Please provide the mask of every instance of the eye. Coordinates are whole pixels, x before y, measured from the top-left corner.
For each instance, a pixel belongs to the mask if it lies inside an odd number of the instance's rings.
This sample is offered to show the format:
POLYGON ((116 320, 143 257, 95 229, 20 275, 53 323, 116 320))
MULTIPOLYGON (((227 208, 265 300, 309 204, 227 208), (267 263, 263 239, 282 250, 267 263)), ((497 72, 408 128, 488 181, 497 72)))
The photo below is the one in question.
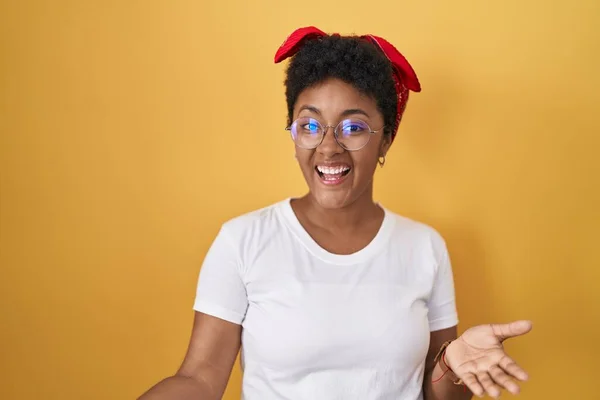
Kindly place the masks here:
POLYGON ((303 129, 312 131, 316 131, 318 129, 318 125, 315 123, 308 123, 303 125, 303 129))
POLYGON ((342 134, 346 136, 347 135, 351 136, 352 135, 357 135, 369 131, 369 127, 365 122, 358 120, 345 120, 342 124, 342 134))
POLYGON ((302 121, 299 125, 301 129, 304 133, 316 134, 320 131, 320 127, 319 123, 315 120, 311 119, 307 119, 309 120, 302 121))

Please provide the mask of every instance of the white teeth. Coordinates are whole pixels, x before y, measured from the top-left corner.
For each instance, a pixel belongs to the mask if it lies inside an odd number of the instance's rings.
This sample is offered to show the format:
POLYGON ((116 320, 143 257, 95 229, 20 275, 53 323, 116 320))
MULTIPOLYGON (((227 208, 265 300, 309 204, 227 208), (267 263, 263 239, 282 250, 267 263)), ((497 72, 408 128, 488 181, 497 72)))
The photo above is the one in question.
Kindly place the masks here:
POLYGON ((322 173, 325 174, 339 174, 344 172, 350 169, 350 167, 346 166, 329 167, 325 166, 317 166, 317 170, 322 173))

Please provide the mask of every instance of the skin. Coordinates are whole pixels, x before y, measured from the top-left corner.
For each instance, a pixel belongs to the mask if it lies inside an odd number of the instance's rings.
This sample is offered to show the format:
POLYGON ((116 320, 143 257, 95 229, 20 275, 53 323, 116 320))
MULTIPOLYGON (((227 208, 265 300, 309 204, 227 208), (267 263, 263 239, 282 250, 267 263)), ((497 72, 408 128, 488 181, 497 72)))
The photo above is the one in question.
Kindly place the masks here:
POLYGON ((241 344, 241 326, 196 311, 190 340, 187 352, 182 364, 176 374, 159 382, 142 395, 138 400, 221 400, 241 344))
MULTIPOLYGON (((345 150, 334 139, 331 127, 317 149, 308 150, 296 147, 296 157, 309 189, 308 194, 291 202, 292 206, 300 222, 317 243, 325 249, 335 254, 350 254, 364 248, 374 237, 382 224, 384 212, 373 200, 373 177, 379 157, 387 154, 391 140, 381 132, 373 134, 368 144, 362 149, 350 152, 345 150), (322 184, 315 171, 315 165, 342 162, 352 169, 342 184, 334 186, 322 184)), ((528 333, 531 329, 530 321, 518 321, 508 324, 491 324, 472 327, 457 339, 457 326, 430 333, 430 346, 425 362, 425 371, 423 387, 425 400, 457 400, 470 399, 473 395, 498 397, 502 388, 514 394, 520 390, 515 381, 527 380, 527 374, 504 351, 502 344, 506 339, 528 333), (434 362, 435 356, 445 341, 452 341, 446 351, 445 359, 450 370, 440 362, 434 362), (463 379, 469 389, 452 382, 459 378, 463 379)), ((188 350, 182 365, 176 374, 158 383, 138 399, 143 400, 198 399, 221 400, 240 346, 241 326, 196 311, 194 324, 188 350)), ((383 118, 376 106, 375 100, 358 92, 353 86, 336 79, 330 79, 305 90, 299 96, 294 109, 294 119, 304 115, 317 119, 324 125, 333 125, 350 116, 358 117, 368 123, 372 129, 379 130, 383 125, 383 118)))
POLYGON ((347 151, 336 142, 333 133, 333 128, 329 128, 321 144, 315 149, 305 149, 295 146, 296 157, 309 189, 307 196, 292 201, 292 206, 300 222, 311 236, 324 248, 332 253, 349 254, 357 251, 364 247, 373 239, 383 221, 384 211, 373 202, 373 184, 374 174, 380 156, 385 156, 391 144, 390 137, 382 132, 384 121, 374 99, 359 92, 351 85, 336 79, 329 79, 315 86, 306 89, 299 95, 294 108, 294 119, 301 117, 311 117, 320 121, 322 125, 334 126, 344 119, 351 117, 363 119, 372 129, 380 131, 372 135, 367 145, 358 151, 347 151), (315 170, 317 164, 344 163, 352 168, 342 184, 334 186, 323 185, 315 170), (339 237, 346 238, 340 242, 339 237))

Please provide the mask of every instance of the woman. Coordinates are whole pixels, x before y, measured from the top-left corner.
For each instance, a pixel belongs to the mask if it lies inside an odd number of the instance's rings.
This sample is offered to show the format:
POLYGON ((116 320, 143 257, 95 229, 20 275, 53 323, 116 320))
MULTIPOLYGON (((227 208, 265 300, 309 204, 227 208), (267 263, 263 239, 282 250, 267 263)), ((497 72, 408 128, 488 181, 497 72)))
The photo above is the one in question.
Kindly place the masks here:
POLYGON ((350 37, 330 36, 313 27, 297 29, 276 52, 275 63, 292 56, 285 81, 289 121, 288 128, 295 143, 296 158, 309 188, 307 196, 289 199, 225 222, 206 256, 200 275, 195 305, 196 315, 189 349, 179 372, 150 389, 141 399, 221 399, 235 359, 242 343, 243 398, 247 400, 293 399, 395 399, 458 400, 486 394, 497 398, 503 388, 514 394, 519 390, 515 380, 527 380, 527 375, 502 349, 504 339, 527 333, 531 328, 530 321, 472 327, 457 339, 457 317, 452 270, 444 241, 433 228, 395 214, 373 201, 373 175, 378 164, 383 167, 406 105, 409 90, 420 91, 419 81, 410 65, 392 45, 377 36, 350 37))

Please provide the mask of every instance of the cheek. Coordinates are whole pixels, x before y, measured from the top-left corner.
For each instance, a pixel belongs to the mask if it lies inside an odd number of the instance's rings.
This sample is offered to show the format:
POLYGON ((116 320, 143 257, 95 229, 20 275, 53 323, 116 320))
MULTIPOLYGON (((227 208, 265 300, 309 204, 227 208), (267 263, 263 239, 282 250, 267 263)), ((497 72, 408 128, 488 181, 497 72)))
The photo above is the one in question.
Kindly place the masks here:
POLYGON ((366 179, 366 176, 373 174, 377 166, 378 156, 378 149, 367 148, 365 152, 360 152, 360 151, 353 155, 352 159, 357 173, 361 179, 366 179))
POLYGON ((304 172, 308 171, 312 169, 312 153, 307 151, 303 149, 296 149, 295 157, 300 167, 304 172))
POLYGON ((371 157, 355 161, 355 171, 360 181, 366 180, 370 181, 374 174, 377 164, 377 159, 374 159, 371 157))

